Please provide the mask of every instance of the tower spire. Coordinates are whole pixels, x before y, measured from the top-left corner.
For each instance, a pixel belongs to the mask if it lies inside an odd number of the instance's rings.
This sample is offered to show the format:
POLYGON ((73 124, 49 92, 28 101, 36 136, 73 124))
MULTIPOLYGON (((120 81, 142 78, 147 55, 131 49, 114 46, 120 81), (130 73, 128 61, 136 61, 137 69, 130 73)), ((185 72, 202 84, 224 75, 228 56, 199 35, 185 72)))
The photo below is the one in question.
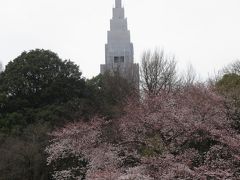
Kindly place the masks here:
POLYGON ((121 8, 122 6, 122 0, 115 0, 115 7, 117 8, 121 8))
POLYGON ((101 64, 101 74, 104 74, 106 72, 110 72, 112 73, 117 72, 124 78, 130 82, 135 84, 137 89, 139 88, 139 65, 135 63, 134 62, 134 52, 133 45, 131 42, 130 35, 130 31, 128 30, 127 23, 127 18, 125 18, 124 13, 124 9, 122 6, 122 0, 115 0, 115 6, 113 9, 113 15, 111 20, 110 21, 110 31, 108 31, 107 39, 107 43, 105 46, 105 64, 101 64))

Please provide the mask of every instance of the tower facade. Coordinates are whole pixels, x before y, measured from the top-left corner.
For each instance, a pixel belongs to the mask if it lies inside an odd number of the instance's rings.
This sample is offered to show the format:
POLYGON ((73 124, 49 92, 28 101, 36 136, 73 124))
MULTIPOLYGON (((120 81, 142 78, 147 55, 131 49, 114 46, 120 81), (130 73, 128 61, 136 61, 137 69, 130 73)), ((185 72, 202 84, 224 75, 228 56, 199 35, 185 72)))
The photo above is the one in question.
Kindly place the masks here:
POLYGON ((115 0, 115 6, 113 9, 113 16, 111 20, 110 21, 110 31, 108 31, 107 38, 107 43, 105 46, 105 64, 101 65, 101 74, 103 74, 107 71, 112 72, 119 72, 121 76, 132 82, 134 82, 138 87, 139 81, 139 65, 134 63, 134 53, 133 44, 131 43, 130 36, 130 32, 128 29, 127 23, 127 19, 125 17, 124 9, 122 6, 122 1, 120 0, 115 0))

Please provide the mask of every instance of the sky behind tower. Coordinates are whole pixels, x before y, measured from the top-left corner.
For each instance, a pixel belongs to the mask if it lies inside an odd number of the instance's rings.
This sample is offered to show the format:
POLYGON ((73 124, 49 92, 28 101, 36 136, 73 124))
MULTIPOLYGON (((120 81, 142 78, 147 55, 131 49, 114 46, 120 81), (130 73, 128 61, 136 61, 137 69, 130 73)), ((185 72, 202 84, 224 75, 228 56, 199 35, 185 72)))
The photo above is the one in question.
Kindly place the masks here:
MULTIPOLYGON (((174 54, 178 62, 179 68, 183 70, 186 65, 191 63, 202 77, 206 78, 226 65, 235 60, 240 58, 240 0, 234 0, 127 0, 123 0, 123 4, 125 8, 125 14, 128 20, 128 25, 131 32, 131 39, 134 45, 135 53, 135 62, 140 62, 140 58, 143 51, 147 49, 164 48, 167 53, 174 54)), ((59 54, 62 59, 70 59, 79 65, 84 75, 89 78, 100 73, 100 64, 103 64, 105 59, 104 45, 107 40, 107 33, 112 15, 112 8, 114 4, 114 0, 88 0, 86 1, 78 0, 0 0, 0 59, 5 65, 11 60, 17 57, 23 51, 38 48, 49 49, 59 54)))

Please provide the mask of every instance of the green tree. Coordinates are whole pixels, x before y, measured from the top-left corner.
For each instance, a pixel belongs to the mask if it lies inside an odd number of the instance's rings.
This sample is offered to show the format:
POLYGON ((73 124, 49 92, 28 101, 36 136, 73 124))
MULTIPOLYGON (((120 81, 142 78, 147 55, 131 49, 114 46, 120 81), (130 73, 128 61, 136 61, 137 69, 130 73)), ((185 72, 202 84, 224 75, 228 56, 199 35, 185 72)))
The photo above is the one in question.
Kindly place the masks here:
POLYGON ((74 98, 83 96, 84 83, 85 83, 84 79, 81 76, 81 72, 79 71, 79 67, 72 62, 67 60, 63 61, 54 53, 50 51, 37 49, 29 52, 24 52, 18 57, 11 62, 6 66, 6 70, 2 73, 0 81, 1 83, 1 90, 7 98, 6 97, 7 101, 5 109, 7 111, 15 111, 27 107, 40 107, 45 105, 57 103, 57 104, 66 102, 74 98))
POLYGON ((121 77, 119 73, 115 72, 114 74, 107 72, 103 75, 101 74, 87 81, 87 87, 90 89, 88 90, 91 101, 92 106, 94 106, 95 110, 96 111, 102 115, 108 118, 113 118, 118 117, 122 114, 125 103, 126 98, 130 97, 135 96, 138 94, 138 90, 136 90, 134 84, 121 77))
POLYGON ((230 96, 236 100, 240 100, 240 75, 239 75, 232 73, 230 74, 226 74, 222 77, 223 78, 219 80, 216 85, 217 85, 218 89, 223 93, 229 96, 230 96))
POLYGON ((226 74, 216 83, 216 87, 219 93, 220 92, 226 99, 226 104, 228 111, 229 117, 234 120, 234 124, 233 124, 238 131, 240 131, 240 75, 233 73, 229 73, 231 74, 226 74))
POLYGON ((48 142, 48 133, 57 125, 61 125, 67 121, 76 120, 80 116, 87 114, 88 110, 85 105, 87 101, 88 97, 85 79, 83 78, 78 66, 68 60, 61 60, 56 53, 46 50, 37 49, 28 52, 24 52, 18 57, 9 63, 4 71, 0 75, 0 180, 44 180, 50 179, 49 174, 50 169, 46 165, 46 159, 44 150, 48 142))
POLYGON ((82 76, 82 74, 79 70, 79 67, 69 60, 61 60, 58 55, 48 50, 36 49, 28 52, 24 52, 18 57, 9 63, 6 67, 5 71, 1 73, 0 78, 0 128, 5 130, 6 129, 18 128, 20 126, 24 127, 37 121, 50 121, 54 125, 61 122, 61 119, 70 119, 70 115, 79 110, 79 108, 83 107, 84 98, 86 97, 86 87, 85 80, 82 76))

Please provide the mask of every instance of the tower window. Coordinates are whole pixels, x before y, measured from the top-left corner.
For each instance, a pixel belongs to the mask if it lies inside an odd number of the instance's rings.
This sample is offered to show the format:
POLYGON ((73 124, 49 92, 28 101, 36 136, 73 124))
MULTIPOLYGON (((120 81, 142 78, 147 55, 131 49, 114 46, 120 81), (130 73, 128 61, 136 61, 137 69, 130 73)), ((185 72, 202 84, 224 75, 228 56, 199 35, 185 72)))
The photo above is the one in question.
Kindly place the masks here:
POLYGON ((115 56, 114 59, 114 63, 124 63, 124 56, 115 56))

